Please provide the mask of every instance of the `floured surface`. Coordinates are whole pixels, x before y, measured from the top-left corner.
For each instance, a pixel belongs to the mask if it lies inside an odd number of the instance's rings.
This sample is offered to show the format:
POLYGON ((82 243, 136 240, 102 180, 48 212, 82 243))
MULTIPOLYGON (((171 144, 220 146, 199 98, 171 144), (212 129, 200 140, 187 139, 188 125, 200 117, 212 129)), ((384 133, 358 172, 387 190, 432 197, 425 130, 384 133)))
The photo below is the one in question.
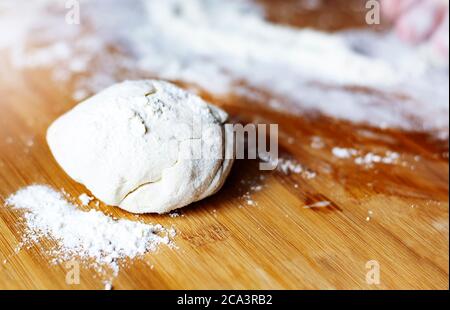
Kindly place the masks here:
MULTIPOLYGON (((448 289, 448 140, 438 140, 434 134, 421 134, 389 128, 383 129, 349 122, 348 113, 335 118, 299 113, 279 113, 287 107, 304 107, 300 91, 284 101, 271 90, 258 88, 263 82, 243 77, 244 81, 236 84, 229 94, 229 84, 213 84, 199 94, 225 108, 234 121, 270 123, 279 123, 282 164, 277 171, 261 173, 255 161, 237 161, 225 186, 219 193, 172 216, 135 216, 100 204, 99 210, 121 219, 140 220, 148 224, 158 223, 165 227, 177 226, 176 251, 164 246, 142 260, 133 261, 121 270, 112 287, 119 289, 157 288, 308 288, 337 289, 368 288, 429 288, 448 289), (378 261, 381 268, 381 282, 378 287, 366 284, 366 263, 370 260, 378 261)), ((30 184, 47 184, 58 190, 64 189, 73 197, 91 194, 64 174, 52 158, 44 139, 46 128, 57 117, 74 106, 73 95, 83 96, 117 79, 133 77, 144 78, 160 74, 139 71, 131 74, 124 67, 119 50, 91 60, 85 68, 78 62, 69 67, 65 57, 57 66, 53 59, 43 67, 25 66, 22 72, 2 58, 0 67, 1 121, 3 129, 0 133, 0 197, 4 200, 19 189, 30 184), (106 64, 121 64, 120 69, 106 64), (60 78, 71 78, 66 84, 60 78)), ((79 286, 69 286, 65 281, 66 265, 49 265, 47 256, 37 246, 14 253, 23 233, 16 226, 19 216, 3 206, 0 210, 0 260, 8 259, 0 268, 0 288, 104 288, 103 281, 96 276, 96 271, 83 266, 79 286)), ((395 96, 386 95, 394 87, 404 91, 406 85, 370 85, 383 100, 380 106, 399 103, 395 96)), ((338 93, 348 99, 371 98, 363 87, 341 89, 335 85, 338 93)), ((434 112, 428 115, 441 124, 444 117, 436 115, 449 108, 434 101, 424 107, 434 112)), ((378 105, 368 99, 372 109, 362 109, 360 118, 368 121, 378 105)), ((409 117, 387 119, 389 124, 410 127, 409 117)), ((392 115, 390 106, 372 118, 377 121, 392 115)), ((181 86, 194 87, 190 82, 202 86, 197 79, 181 81, 181 86)), ((277 82, 300 76, 301 71, 294 71, 277 82)), ((307 96, 323 93, 314 88, 307 96)), ((57 54, 64 55, 64 48, 56 47, 57 54)), ((96 207, 92 201, 84 210, 96 207)), ((199 69, 210 70, 203 62, 199 69)), ((133 70, 136 63, 128 63, 133 70)), ((43 243, 52 246, 52 240, 43 243)))
POLYGON ((110 279, 118 275, 121 261, 142 257, 148 253, 155 252, 160 245, 171 245, 170 237, 174 237, 176 232, 172 229, 168 230, 159 225, 147 225, 139 222, 126 220, 115 220, 99 211, 93 209, 87 212, 70 203, 64 195, 47 186, 41 185, 34 185, 21 189, 6 200, 6 205, 22 212, 24 233, 20 244, 16 250, 17 252, 27 247, 38 246, 45 238, 57 241, 57 246, 49 250, 46 255, 51 256, 53 263, 62 263, 73 260, 85 261, 101 273, 103 277, 110 279))
POLYGON ((82 1, 84 25, 63 25, 64 9, 51 1, 44 1, 47 5, 36 5, 26 9, 36 13, 25 20, 23 27, 10 27, 17 17, 15 10, 6 8, 10 21, 6 19, 3 26, 13 28, 17 35, 3 38, 3 46, 12 46, 11 57, 17 67, 57 67, 52 76, 59 82, 80 74, 90 76, 78 80, 77 88, 73 94, 76 99, 80 99, 128 76, 153 76, 193 84, 222 97, 229 93, 236 93, 252 98, 268 94, 276 98, 264 103, 278 110, 300 113, 316 111, 329 116, 380 127, 390 127, 414 130, 433 130, 445 138, 448 134, 448 113, 449 89, 435 85, 448 85, 448 59, 441 59, 442 64, 419 47, 406 46, 391 34, 363 30, 339 32, 332 35, 308 29, 301 30, 271 23, 264 19, 265 13, 263 7, 252 1, 191 0, 174 0, 166 1, 144 0, 121 1, 117 0, 106 3, 99 1, 82 1), (104 55, 111 47, 115 51, 113 55, 104 55), (48 13, 48 6, 61 13, 48 13), (28 50, 29 45, 39 47, 28 50), (38 16, 46 16, 45 22, 38 16))

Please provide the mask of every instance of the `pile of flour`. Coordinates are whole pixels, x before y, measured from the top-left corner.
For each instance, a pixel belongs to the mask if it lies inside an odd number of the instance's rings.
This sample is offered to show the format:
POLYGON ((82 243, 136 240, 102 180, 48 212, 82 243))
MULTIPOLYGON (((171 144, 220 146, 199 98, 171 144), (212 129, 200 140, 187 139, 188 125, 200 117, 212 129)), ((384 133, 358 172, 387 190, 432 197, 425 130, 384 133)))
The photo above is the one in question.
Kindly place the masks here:
POLYGON ((63 21, 67 10, 57 1, 45 0, 46 5, 27 6, 26 12, 32 11, 21 26, 15 25, 14 10, 5 8, 0 22, 17 34, 0 40, 0 46, 9 46, 15 65, 27 67, 50 67, 54 69, 54 77, 59 81, 77 77, 74 99, 79 100, 123 79, 135 79, 149 76, 187 82, 217 95, 237 94, 257 98, 276 109, 297 113, 318 112, 333 117, 380 127, 391 127, 413 130, 437 131, 445 138, 448 134, 449 91, 448 86, 448 63, 437 65, 434 58, 422 48, 406 46, 390 33, 375 33, 368 30, 339 32, 332 34, 306 29, 297 29, 271 23, 265 20, 264 9, 254 1, 180 0, 80 1, 81 13, 81 25, 68 25, 63 21), (262 93, 271 95, 277 99, 266 102, 262 93), (28 45, 39 46, 28 50, 28 45))
POLYGON ((56 248, 49 250, 48 254, 54 258, 54 262, 58 263, 73 259, 89 262, 100 271, 105 271, 105 266, 112 271, 114 276, 119 272, 119 267, 122 260, 140 257, 149 252, 153 252, 161 245, 172 245, 171 239, 175 234, 174 229, 166 229, 160 225, 150 225, 123 219, 115 220, 99 211, 93 210, 86 212, 79 209, 67 201, 63 194, 49 187, 41 185, 33 185, 22 189, 8 198, 5 204, 19 210, 23 210, 23 216, 25 227, 21 246, 28 246, 39 243, 42 238, 53 240, 57 242, 56 248))

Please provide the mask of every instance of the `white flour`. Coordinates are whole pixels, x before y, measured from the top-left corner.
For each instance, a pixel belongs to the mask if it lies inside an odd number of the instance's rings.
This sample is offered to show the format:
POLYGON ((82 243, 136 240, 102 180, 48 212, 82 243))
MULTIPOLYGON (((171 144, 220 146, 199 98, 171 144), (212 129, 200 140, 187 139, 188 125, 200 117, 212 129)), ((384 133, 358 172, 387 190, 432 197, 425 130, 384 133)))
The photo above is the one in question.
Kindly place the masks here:
POLYGON ((281 172, 286 175, 295 174, 302 176, 305 179, 312 179, 316 177, 317 176, 316 172, 312 171, 311 170, 306 168, 296 160, 294 159, 289 159, 281 157, 279 158, 278 159, 277 170, 281 172))
POLYGON ((84 193, 82 194, 78 197, 78 198, 83 206, 88 206, 90 202, 95 198, 91 197, 85 193, 84 193))
POLYGON ((400 158, 400 154, 396 152, 390 151, 386 151, 382 154, 378 154, 373 152, 364 153, 359 150, 351 148, 334 147, 331 151, 334 157, 341 159, 352 159, 355 164, 363 166, 370 168, 374 166, 374 164, 378 164, 393 165, 401 163, 400 158))
POLYGON ((372 153, 368 153, 363 156, 355 158, 355 163, 358 165, 362 165, 364 166, 371 167, 373 164, 380 163, 388 165, 398 163, 400 156, 398 153, 390 151, 386 151, 384 155, 379 155, 372 153))
POLYGON ((170 238, 174 236, 174 229, 166 229, 160 225, 150 225, 123 219, 117 221, 96 210, 82 211, 67 201, 63 195, 49 187, 40 185, 34 185, 22 189, 8 198, 5 204, 24 211, 23 216, 26 225, 22 242, 23 246, 39 243, 40 239, 47 238, 57 242, 57 247, 49 251, 55 262, 61 262, 73 259, 92 262, 101 272, 105 265, 113 271, 113 275, 117 275, 121 260, 135 258, 156 250, 161 245, 171 245, 170 238))
POLYGON ((349 158, 353 156, 358 154, 357 150, 353 149, 343 148, 338 147, 334 147, 332 150, 332 153, 335 157, 340 158, 349 158))
POLYGON ((320 202, 312 203, 314 204, 304 206, 304 208, 308 209, 319 208, 325 208, 331 206, 331 202, 327 201, 318 201, 320 202))
MULTIPOLYGON (((448 134, 448 65, 438 68, 422 49, 406 46, 390 34, 376 34, 370 31, 355 31, 330 34, 304 29, 298 29, 272 24, 265 20, 263 9, 251 1, 189 0, 134 0, 126 1, 114 0, 110 1, 81 1, 82 24, 78 26, 64 24, 65 9, 54 2, 54 13, 49 13, 37 5, 29 6, 25 11, 34 11, 21 27, 15 26, 15 18, 2 18, 2 23, 18 35, 2 39, 0 46, 12 46, 12 55, 17 65, 30 67, 53 66, 55 79, 64 80, 80 73, 90 73, 78 79, 74 96, 79 99, 124 78, 139 78, 153 76, 190 82, 219 96, 232 92, 255 97, 255 92, 236 82, 241 81, 255 89, 274 95, 279 99, 268 103, 277 109, 298 113, 317 111, 330 116, 381 127, 397 127, 409 130, 436 130, 445 138, 448 134), (30 40, 40 46, 31 51, 23 49, 30 40), (364 87, 356 92, 346 87, 364 87), (112 47, 116 48, 114 53, 106 52, 112 47), (91 31, 83 31, 88 24, 91 31)), ((5 8, 7 17, 14 10, 5 8)))

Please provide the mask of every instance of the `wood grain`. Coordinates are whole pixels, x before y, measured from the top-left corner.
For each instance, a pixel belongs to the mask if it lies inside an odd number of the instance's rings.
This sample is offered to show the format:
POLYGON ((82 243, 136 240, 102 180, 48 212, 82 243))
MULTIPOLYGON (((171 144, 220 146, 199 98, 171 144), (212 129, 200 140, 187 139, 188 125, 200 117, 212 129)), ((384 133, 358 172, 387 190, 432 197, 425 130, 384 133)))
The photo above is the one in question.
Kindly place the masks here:
MULTIPOLYGON (((261 173, 255 161, 239 159, 222 191, 214 196, 183 209, 181 217, 146 215, 140 217, 146 222, 176 227, 178 234, 175 240, 177 250, 164 247, 140 260, 128 261, 112 285, 117 289, 448 289, 449 244, 448 191, 448 141, 435 140, 431 135, 378 129, 315 115, 294 116, 269 110, 263 102, 254 102, 233 95, 218 98, 203 92, 204 97, 225 108, 236 121, 279 124, 282 156, 293 158, 318 175, 310 180, 297 174, 285 174, 279 171, 261 173), (392 165, 378 164, 369 169, 332 156, 331 149, 335 146, 352 147, 368 152, 396 151, 400 153, 402 164, 392 165), (367 285, 366 280, 366 261, 377 260, 381 267, 381 285, 367 285), (333 203, 327 208, 303 208, 312 203, 325 200, 333 203), (313 148, 310 143, 315 136, 325 141, 322 149, 313 148), (245 196, 248 191, 258 206, 247 206, 245 196), (252 193, 252 184, 263 184, 263 190, 252 193)), ((45 130, 53 120, 76 104, 71 98, 70 85, 59 85, 51 81, 49 72, 42 70, 16 70, 0 57, 0 206, 5 199, 20 188, 35 183, 48 184, 58 189, 64 188, 73 198, 88 190, 70 179, 55 162, 45 142, 45 130), (33 146, 27 145, 31 138, 33 146)), ((66 269, 64 265, 52 265, 42 251, 54 243, 46 239, 43 244, 14 253, 22 232, 18 226, 20 214, 7 207, 0 207, 0 261, 8 260, 0 266, 0 289, 102 289, 104 284, 93 269, 83 265, 80 285, 70 286, 65 283, 66 269)), ((100 210, 117 217, 135 219, 133 215, 112 207, 101 205, 100 210)))

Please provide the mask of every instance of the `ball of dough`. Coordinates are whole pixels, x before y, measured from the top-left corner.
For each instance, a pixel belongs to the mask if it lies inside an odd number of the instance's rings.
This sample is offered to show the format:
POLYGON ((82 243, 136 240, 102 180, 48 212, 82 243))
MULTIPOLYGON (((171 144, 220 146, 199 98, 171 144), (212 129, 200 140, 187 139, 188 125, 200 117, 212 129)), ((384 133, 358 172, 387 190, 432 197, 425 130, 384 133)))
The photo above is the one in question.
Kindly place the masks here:
POLYGON ((84 184, 97 198, 110 205, 116 206, 133 213, 165 213, 212 195, 221 188, 233 164, 233 150, 232 132, 224 124, 228 115, 222 110, 207 103, 199 97, 189 93, 168 82, 150 80, 140 81, 127 81, 112 86, 81 103, 55 121, 48 130, 47 135, 48 144, 56 160, 69 176, 78 182, 84 184))

